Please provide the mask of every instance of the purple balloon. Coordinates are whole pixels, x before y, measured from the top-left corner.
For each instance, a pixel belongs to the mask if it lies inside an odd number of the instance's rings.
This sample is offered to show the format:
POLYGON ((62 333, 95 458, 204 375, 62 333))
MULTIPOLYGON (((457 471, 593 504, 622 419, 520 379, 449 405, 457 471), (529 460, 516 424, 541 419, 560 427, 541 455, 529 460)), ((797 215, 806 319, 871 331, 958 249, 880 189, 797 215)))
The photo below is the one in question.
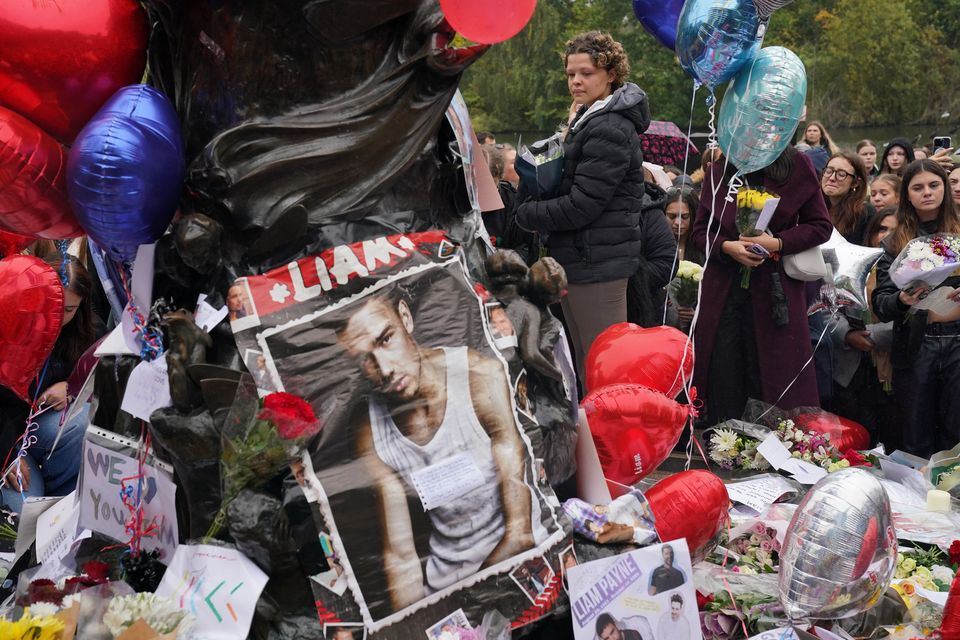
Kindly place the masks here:
POLYGON ((671 50, 675 50, 677 29, 680 14, 684 4, 684 0, 633 0, 633 10, 641 25, 662 44, 671 50))
POLYGON ((171 101, 163 94, 150 86, 140 84, 123 87, 111 97, 79 133, 70 151, 67 166, 67 185, 70 201, 77 219, 90 236, 114 260, 132 264, 140 244, 149 244, 158 240, 169 224, 177 208, 185 170, 183 146, 178 116, 171 101))

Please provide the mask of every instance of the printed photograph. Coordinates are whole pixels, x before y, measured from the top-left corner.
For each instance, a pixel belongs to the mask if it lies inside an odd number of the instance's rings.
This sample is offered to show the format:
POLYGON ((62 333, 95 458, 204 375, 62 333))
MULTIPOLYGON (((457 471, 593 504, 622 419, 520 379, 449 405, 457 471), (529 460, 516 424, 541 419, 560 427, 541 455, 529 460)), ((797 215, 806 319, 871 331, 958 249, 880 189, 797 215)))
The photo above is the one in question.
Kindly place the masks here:
POLYGON ((458 609, 453 613, 430 627, 426 632, 427 640, 462 640, 461 631, 470 631, 472 628, 468 621, 466 616, 462 609, 458 609))
POLYGON ((333 624, 325 624, 323 629, 324 635, 324 640, 366 640, 366 632, 363 623, 350 623, 342 622, 333 624))
POLYGON ((537 600, 546 589, 555 574, 552 569, 543 557, 538 557, 523 564, 516 568, 510 575, 513 580, 520 588, 532 603, 536 604, 537 600))
MULTIPOLYGON (((564 534, 537 484, 537 470, 511 401, 512 389, 505 364, 488 341, 482 305, 464 278, 459 263, 447 263, 381 281, 377 286, 330 307, 262 332, 260 341, 267 361, 284 385, 304 389, 306 399, 317 407, 324 427, 311 463, 322 492, 322 514, 345 552, 338 560, 359 586, 360 605, 377 621, 455 590, 462 581, 487 573, 516 555, 559 539, 564 534), (319 366, 341 373, 321 380, 309 374, 319 366), (525 483, 506 480, 519 475, 525 483)), ((542 572, 536 571, 525 581, 528 597, 536 598, 542 572)))

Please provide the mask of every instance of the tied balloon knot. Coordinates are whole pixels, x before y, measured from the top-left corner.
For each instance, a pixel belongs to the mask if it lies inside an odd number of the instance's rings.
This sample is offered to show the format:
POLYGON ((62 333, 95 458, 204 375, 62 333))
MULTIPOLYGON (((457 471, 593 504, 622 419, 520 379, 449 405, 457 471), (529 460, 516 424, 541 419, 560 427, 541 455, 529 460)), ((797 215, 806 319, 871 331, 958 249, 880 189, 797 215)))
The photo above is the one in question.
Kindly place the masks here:
POLYGON ((124 525, 125 531, 130 537, 126 545, 133 556, 139 555, 144 538, 158 536, 159 527, 154 519, 144 528, 143 497, 143 488, 146 477, 144 471, 146 464, 146 456, 151 447, 151 438, 145 423, 142 423, 137 458, 137 474, 120 479, 120 497, 123 504, 129 512, 129 516, 124 525))
POLYGON ((728 183, 728 190, 725 199, 726 202, 733 203, 739 191, 744 184, 744 183, 742 178, 738 171, 728 183))
POLYGON ((698 418, 703 407, 703 401, 697 398, 697 387, 691 387, 688 393, 688 404, 687 406, 690 418, 694 419, 698 418))

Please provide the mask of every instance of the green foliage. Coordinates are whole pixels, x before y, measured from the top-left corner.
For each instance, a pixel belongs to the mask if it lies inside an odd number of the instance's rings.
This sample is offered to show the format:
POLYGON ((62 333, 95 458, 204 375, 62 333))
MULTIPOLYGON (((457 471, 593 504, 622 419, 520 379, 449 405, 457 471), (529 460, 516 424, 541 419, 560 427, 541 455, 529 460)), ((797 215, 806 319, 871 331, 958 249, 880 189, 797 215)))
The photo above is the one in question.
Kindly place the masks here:
MULTIPOLYGON (((784 45, 797 53, 807 66, 809 115, 832 126, 890 125, 938 122, 942 112, 956 112, 950 120, 960 119, 960 50, 954 44, 960 40, 960 0, 797 0, 772 16, 764 45, 784 45)), ((570 104, 563 74, 562 48, 568 37, 591 28, 609 31, 628 51, 632 68, 631 79, 649 93, 653 118, 673 121, 685 129, 690 118, 692 80, 682 72, 674 54, 646 33, 633 15, 629 0, 540 0, 532 22, 514 39, 494 47, 465 74, 462 87, 477 128, 498 131, 547 131, 555 129, 564 117, 570 104)), ((702 89, 695 99, 694 127, 702 130, 707 123, 706 92, 702 89)))

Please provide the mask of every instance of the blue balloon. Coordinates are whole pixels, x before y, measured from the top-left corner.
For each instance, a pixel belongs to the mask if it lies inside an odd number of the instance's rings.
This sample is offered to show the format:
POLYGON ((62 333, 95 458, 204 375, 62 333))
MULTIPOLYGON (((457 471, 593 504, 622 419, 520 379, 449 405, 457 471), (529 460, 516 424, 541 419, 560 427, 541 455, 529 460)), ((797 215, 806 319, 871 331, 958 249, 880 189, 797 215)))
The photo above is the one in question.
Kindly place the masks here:
POLYGON ((795 53, 785 47, 769 47, 761 50, 752 64, 741 70, 724 95, 718 118, 718 135, 721 150, 738 169, 741 174, 747 174, 764 168, 776 160, 790 143, 801 116, 806 97, 807 81, 804 64, 795 53))
POLYGON ((69 197, 77 219, 90 236, 114 260, 131 264, 140 245, 152 243, 161 237, 176 211, 184 177, 184 150, 178 116, 171 101, 163 94, 150 86, 140 84, 123 87, 111 97, 79 133, 70 151, 67 166, 67 184, 69 197))
POLYGON ((753 59, 760 45, 758 34, 760 20, 753 0, 687 0, 680 15, 677 31, 676 50, 682 69, 712 91, 718 86, 734 77, 741 69, 753 59))
POLYGON ((633 10, 644 29, 654 36, 660 43, 672 50, 676 49, 677 28, 680 14, 684 5, 684 0, 633 0, 633 10))

